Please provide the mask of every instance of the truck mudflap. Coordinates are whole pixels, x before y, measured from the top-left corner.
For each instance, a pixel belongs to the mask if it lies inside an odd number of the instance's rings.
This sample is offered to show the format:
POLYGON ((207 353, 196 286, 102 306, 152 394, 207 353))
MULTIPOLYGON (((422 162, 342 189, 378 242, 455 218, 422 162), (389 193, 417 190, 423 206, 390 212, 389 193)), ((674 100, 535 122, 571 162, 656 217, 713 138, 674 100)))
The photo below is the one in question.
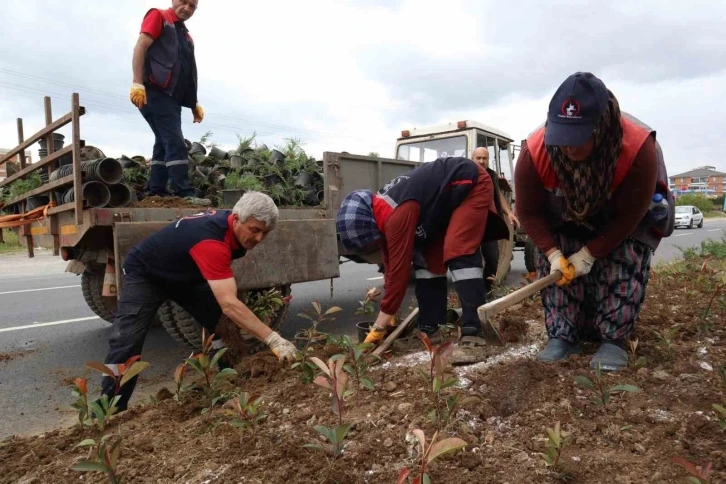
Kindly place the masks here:
MULTIPOLYGON (((279 220, 275 228, 262 243, 244 257, 233 262, 232 267, 239 290, 257 289, 339 277, 339 262, 335 224, 333 219, 304 219, 302 220, 279 220)), ((121 288, 123 274, 121 269, 126 256, 131 248, 153 233, 165 227, 170 222, 116 222, 114 226, 114 248, 118 286, 121 288)))

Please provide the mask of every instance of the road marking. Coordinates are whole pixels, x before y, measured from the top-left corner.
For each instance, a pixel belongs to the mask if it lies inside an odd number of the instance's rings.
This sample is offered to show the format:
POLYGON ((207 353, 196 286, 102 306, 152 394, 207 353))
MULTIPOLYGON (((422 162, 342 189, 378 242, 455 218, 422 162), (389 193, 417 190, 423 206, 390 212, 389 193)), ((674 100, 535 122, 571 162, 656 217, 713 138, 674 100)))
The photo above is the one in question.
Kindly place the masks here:
POLYGON ((13 294, 31 292, 36 292, 40 291, 53 290, 71 288, 82 287, 79 285, 70 285, 68 286, 62 286, 46 288, 33 289, 23 290, 0 292, 0 295, 13 294))
POLYGON ((720 229, 721 228, 717 229, 713 229, 707 231, 709 232, 720 231, 722 231, 725 229, 720 229))
POLYGON ((672 235, 674 237, 678 237, 682 236, 691 235, 694 233, 692 232, 688 232, 690 233, 684 233, 680 234, 672 235))
POLYGON ((384 279, 384 276, 378 276, 380 277, 375 277, 366 279, 367 281, 380 280, 384 279))
POLYGON ((38 322, 28 325, 5 328, 0 329, 0 333, 5 332, 15 331, 34 328, 42 327, 72 323, 100 319, 97 315, 92 317, 88 317, 63 320, 52 322, 38 323, 38 322))

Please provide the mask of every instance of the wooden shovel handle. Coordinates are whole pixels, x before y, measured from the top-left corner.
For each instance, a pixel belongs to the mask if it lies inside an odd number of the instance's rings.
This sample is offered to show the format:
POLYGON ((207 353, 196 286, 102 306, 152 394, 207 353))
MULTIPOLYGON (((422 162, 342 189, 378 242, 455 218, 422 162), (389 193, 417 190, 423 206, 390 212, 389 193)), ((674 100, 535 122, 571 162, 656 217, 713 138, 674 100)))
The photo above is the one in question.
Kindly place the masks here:
POLYGON ((393 332, 371 353, 374 355, 379 356, 388 349, 391 345, 398 337, 413 319, 419 312, 419 308, 417 307, 408 315, 401 324, 399 324, 393 332))
POLYGON ((532 296, 546 287, 559 280, 562 276, 561 272, 557 271, 507 295, 479 307, 478 312, 479 316, 482 321, 488 321, 496 314, 532 296))

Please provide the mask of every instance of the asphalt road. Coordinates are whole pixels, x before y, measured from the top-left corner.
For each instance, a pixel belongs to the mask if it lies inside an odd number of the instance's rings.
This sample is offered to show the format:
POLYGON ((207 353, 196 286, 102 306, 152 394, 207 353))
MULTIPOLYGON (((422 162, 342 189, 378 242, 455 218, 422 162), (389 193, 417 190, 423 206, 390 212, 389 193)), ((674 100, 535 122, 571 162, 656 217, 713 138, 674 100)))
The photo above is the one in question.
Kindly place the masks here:
MULTIPOLYGON (((0 256, 0 400, 4 406, 4 418, 0 420, 0 438, 15 434, 31 434, 55 428, 61 423, 73 423, 74 416, 69 406, 72 401, 69 384, 75 376, 85 376, 84 362, 104 359, 111 325, 96 317, 85 304, 80 289, 80 277, 63 272, 66 264, 44 251, 36 251, 35 259, 28 259, 22 254, 0 256)), ((338 305, 344 310, 325 330, 335 333, 355 334, 355 323, 361 319, 353 314, 368 286, 382 286, 383 281, 375 266, 345 263, 341 267, 341 278, 334 280, 334 294, 331 300, 329 280, 294 285, 290 311, 282 331, 284 336, 290 337, 307 322, 295 315, 311 308, 312 300, 320 300, 325 306, 338 305)), ((188 353, 188 349, 177 343, 161 328, 152 328, 146 340, 143 358, 152 364, 141 380, 134 397, 136 402, 145 400, 161 386, 171 387, 173 369, 188 353)), ((726 232, 726 220, 710 220, 700 229, 678 230, 662 243, 655 256, 656 263, 671 260, 680 256, 680 247, 694 247, 707 238, 720 239, 726 232)), ((518 285, 524 274, 523 253, 517 250, 507 284, 518 285)), ((97 385, 100 379, 93 373, 90 381, 97 385)))

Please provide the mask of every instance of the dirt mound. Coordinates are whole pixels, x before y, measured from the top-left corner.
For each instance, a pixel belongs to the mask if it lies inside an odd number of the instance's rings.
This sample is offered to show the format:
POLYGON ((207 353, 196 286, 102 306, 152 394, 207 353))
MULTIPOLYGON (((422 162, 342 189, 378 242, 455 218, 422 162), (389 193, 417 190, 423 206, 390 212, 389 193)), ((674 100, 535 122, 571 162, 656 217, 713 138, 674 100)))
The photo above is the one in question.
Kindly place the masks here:
POLYGON ((200 206, 194 205, 180 197, 170 197, 150 196, 139 202, 133 203, 132 208, 201 208, 200 206))
MULTIPOLYGON (((595 379, 588 363, 597 346, 586 346, 584 354, 556 364, 543 364, 531 358, 545 341, 540 304, 530 301, 502 316, 498 323, 511 342, 503 348, 491 348, 487 361, 452 371, 458 384, 446 392, 480 397, 481 403, 461 409, 441 433, 447 437, 457 436, 467 441, 467 449, 432 463, 430 470, 431 482, 564 482, 594 483, 681 482, 687 474, 671 460, 677 455, 697 464, 713 462, 711 482, 726 481, 726 446, 711 404, 726 403, 726 376, 720 376, 719 367, 726 365, 726 331, 721 323, 726 317, 726 305, 714 297, 711 273, 700 271, 702 259, 659 271, 652 280, 637 328, 638 345, 635 356, 646 359, 618 373, 601 376, 605 389, 622 383, 637 386, 641 391, 634 393, 613 393, 607 408, 593 402, 593 393, 575 384, 577 375, 595 379), (560 421, 566 441, 557 473, 545 466, 542 457, 549 427, 560 421)), ((396 356, 372 370, 369 375, 376 388, 349 396, 344 421, 353 425, 343 455, 335 461, 303 445, 320 441, 314 425, 335 426, 328 392, 315 385, 302 383, 297 370, 281 370, 274 356, 266 352, 243 359, 233 385, 263 398, 262 412, 269 414, 254 433, 229 426, 229 417, 201 412, 206 401, 196 392, 187 392, 181 404, 164 393, 154 405, 134 406, 127 412, 112 419, 106 434, 124 437, 119 472, 128 482, 151 483, 298 483, 321 482, 362 483, 394 482, 402 466, 416 466, 417 448, 407 434, 411 428, 422 428, 429 439, 438 426, 427 417, 432 408, 429 388, 419 371, 428 371, 428 356, 421 347, 410 354, 396 356)), ((1 482, 68 482, 80 479, 70 468, 78 460, 88 457, 88 450, 74 447, 81 439, 98 436, 98 430, 57 430, 39 437, 8 439, 0 444, 1 482)), ((108 482, 102 474, 85 474, 83 482, 108 482)))

